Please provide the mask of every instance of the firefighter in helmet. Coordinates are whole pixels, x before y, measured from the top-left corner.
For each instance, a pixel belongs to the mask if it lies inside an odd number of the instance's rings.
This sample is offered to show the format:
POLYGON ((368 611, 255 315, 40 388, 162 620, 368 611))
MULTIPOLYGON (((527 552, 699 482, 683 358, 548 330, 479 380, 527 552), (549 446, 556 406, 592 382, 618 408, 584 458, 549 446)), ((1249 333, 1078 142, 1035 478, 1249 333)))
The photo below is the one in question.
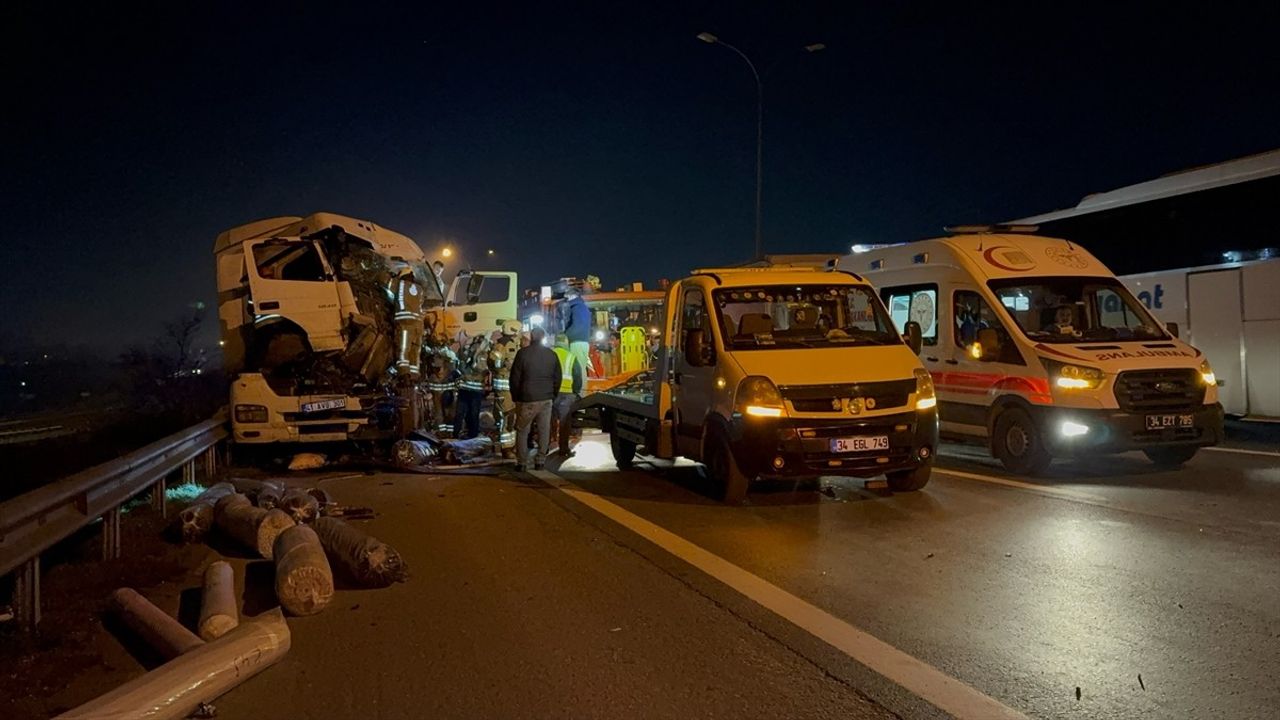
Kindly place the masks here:
POLYGON ((494 414, 498 431, 498 443, 504 455, 513 455, 515 444, 515 405, 510 388, 510 375, 511 365, 520 347, 520 337, 521 325, 517 320, 502 321, 501 328, 492 343, 490 353, 490 366, 493 374, 494 414))

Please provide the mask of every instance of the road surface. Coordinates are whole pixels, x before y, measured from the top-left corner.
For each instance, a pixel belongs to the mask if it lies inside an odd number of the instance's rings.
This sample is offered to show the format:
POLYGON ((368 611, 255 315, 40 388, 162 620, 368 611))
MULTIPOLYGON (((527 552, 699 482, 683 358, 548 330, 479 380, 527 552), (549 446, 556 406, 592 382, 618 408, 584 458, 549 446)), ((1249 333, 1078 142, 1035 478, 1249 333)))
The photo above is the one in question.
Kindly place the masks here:
MULTIPOLYGON (((381 514, 365 527, 401 550, 413 567, 411 582, 382 590, 344 590, 324 614, 291 620, 294 647, 282 663, 218 701, 219 717, 693 717, 974 717, 1119 718, 1148 717, 1245 718, 1270 717, 1280 702, 1280 456, 1268 442, 1247 443, 1247 452, 1204 451, 1182 471, 1159 471, 1138 454, 1059 464, 1043 479, 1012 478, 978 450, 947 446, 932 483, 922 492, 892 495, 866 491, 856 481, 824 481, 823 491, 774 486, 758 489, 744 507, 724 507, 703 495, 705 485, 696 466, 647 463, 619 473, 599 437, 588 436, 574 458, 546 473, 469 476, 380 475, 335 480, 325 486, 344 503, 373 506, 381 514)), ((248 612, 269 606, 269 565, 246 567, 248 612)))

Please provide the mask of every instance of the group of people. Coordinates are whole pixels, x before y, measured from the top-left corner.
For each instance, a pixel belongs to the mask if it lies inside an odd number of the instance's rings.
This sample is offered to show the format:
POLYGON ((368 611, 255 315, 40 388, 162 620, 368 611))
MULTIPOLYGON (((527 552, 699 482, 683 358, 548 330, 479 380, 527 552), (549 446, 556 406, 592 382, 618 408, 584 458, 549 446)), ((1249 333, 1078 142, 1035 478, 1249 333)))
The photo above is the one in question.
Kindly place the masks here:
POLYGON ((586 388, 586 367, 573 350, 568 335, 557 335, 554 348, 547 347, 542 327, 522 334, 519 322, 508 321, 490 337, 461 338, 431 351, 427 361, 426 387, 431 397, 431 425, 437 433, 464 440, 479 437, 481 410, 491 396, 497 445, 516 458, 518 469, 543 467, 550 449, 552 420, 558 425, 558 449, 561 457, 571 457, 572 419, 574 403, 586 388), (530 434, 536 440, 536 454, 531 455, 530 434))

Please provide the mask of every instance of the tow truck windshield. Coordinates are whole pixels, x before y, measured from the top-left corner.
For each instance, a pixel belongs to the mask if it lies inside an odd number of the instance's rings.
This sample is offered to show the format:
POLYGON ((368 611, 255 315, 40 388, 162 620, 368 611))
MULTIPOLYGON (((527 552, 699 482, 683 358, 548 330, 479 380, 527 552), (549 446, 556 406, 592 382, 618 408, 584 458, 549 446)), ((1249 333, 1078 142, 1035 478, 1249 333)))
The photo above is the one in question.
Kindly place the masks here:
POLYGON ((715 289, 713 297, 717 317, 726 345, 731 349, 806 348, 857 345, 890 345, 903 342, 891 325, 887 314, 872 290, 862 286, 822 285, 791 285, 715 289))
POLYGON ((1166 333, 1145 309, 1117 279, 1106 277, 1052 277, 1048 278, 1022 278, 990 281, 989 286, 1007 311, 1027 337, 1038 342, 1055 343, 1167 339, 1166 333))

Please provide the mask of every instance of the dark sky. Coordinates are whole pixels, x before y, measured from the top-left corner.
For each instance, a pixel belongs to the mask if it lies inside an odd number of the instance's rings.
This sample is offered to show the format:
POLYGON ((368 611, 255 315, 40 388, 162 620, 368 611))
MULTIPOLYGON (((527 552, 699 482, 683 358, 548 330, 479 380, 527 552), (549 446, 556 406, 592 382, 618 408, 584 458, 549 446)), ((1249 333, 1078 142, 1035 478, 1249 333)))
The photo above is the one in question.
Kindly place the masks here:
POLYGON ((1280 76, 1274 11, 1233 11, 1222 3, 1083 6, 1075 3, 944 3, 617 3, 413 6, 407 10, 372 2, 332 10, 307 2, 264 11, 260 3, 7 3, 4 9, 3 201, 7 235, 0 244, 5 315, 0 342, 81 342, 107 349, 150 338, 189 301, 214 301, 211 243, 218 231, 262 217, 326 210, 367 218, 416 238, 430 253, 445 241, 476 257, 489 247, 530 286, 564 275, 600 274, 608 284, 679 276, 693 266, 741 260, 753 250, 754 89, 746 65, 729 51, 694 39, 705 29, 775 68, 766 76, 765 233, 769 252, 845 251, 851 243, 899 241, 935 234, 944 223, 1008 219, 1075 204, 1082 195, 1151 178, 1173 170, 1280 147, 1280 76), (824 41, 827 51, 809 56, 799 48, 824 41))

